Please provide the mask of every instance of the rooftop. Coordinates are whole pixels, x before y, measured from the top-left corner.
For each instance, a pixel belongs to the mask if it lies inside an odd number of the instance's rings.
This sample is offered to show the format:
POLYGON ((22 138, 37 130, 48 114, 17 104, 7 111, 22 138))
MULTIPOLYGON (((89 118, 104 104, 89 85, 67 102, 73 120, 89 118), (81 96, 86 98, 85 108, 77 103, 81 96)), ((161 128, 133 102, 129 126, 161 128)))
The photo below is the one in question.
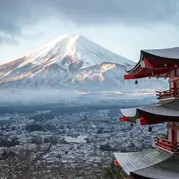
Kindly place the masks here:
POLYGON ((179 163, 179 157, 173 155, 172 153, 166 152, 162 150, 152 148, 154 149, 150 149, 144 150, 140 152, 120 153, 114 153, 115 156, 120 165, 128 175, 130 175, 135 178, 139 178, 139 177, 143 178, 152 179, 175 179, 179 178, 179 167, 178 169, 179 163))
POLYGON ((175 100, 171 102, 158 105, 158 104, 156 105, 144 107, 133 108, 125 109, 121 109, 121 111, 124 117, 121 118, 122 121, 131 121, 135 122, 138 118, 140 121, 141 125, 145 125, 159 123, 170 121, 174 122, 178 122, 179 120, 179 100, 175 100))
POLYGON ((129 73, 123 77, 126 79, 134 79, 148 77, 167 77, 169 71, 170 71, 179 67, 179 47, 175 47, 175 48, 162 49, 148 50, 142 50, 141 53, 139 61, 134 67, 128 70, 125 70, 129 73))

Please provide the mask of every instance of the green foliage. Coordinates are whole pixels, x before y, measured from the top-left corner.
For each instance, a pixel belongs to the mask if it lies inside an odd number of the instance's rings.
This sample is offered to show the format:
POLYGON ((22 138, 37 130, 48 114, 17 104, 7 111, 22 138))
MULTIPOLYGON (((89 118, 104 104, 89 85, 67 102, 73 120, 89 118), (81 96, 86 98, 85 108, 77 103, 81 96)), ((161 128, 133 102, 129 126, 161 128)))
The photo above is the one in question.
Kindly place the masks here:
POLYGON ((112 164, 111 165, 111 166, 105 170, 104 177, 102 178, 107 179, 121 179, 125 178, 125 175, 121 168, 122 167, 117 167, 112 164))
POLYGON ((43 126, 43 128, 47 131, 55 131, 56 130, 56 126, 55 126, 51 124, 45 123, 43 126))
POLYGON ((97 134, 102 134, 104 129, 105 128, 100 127, 97 132, 97 134))
POLYGON ((34 137, 31 139, 31 143, 36 144, 37 145, 42 144, 42 139, 38 137, 34 137))
POLYGON ((0 140, 0 147, 10 147, 15 146, 20 144, 17 138, 15 137, 11 139, 5 138, 7 137, 1 137, 0 140))
POLYGON ((44 129, 42 125, 41 124, 37 124, 33 123, 35 124, 30 124, 25 127, 26 131, 30 132, 39 131, 44 131, 44 129))
POLYGON ((37 124, 36 122, 32 124, 29 124, 25 127, 26 131, 30 132, 39 131, 52 131, 56 130, 56 126, 55 126, 51 124, 45 123, 46 124, 40 123, 38 122, 37 124))
POLYGON ((56 137, 52 136, 50 137, 48 137, 44 138, 44 142, 47 143, 51 143, 52 145, 56 145, 58 143, 58 139, 56 137))
POLYGON ((112 149, 109 143, 102 145, 101 144, 99 149, 102 151, 111 151, 112 149))

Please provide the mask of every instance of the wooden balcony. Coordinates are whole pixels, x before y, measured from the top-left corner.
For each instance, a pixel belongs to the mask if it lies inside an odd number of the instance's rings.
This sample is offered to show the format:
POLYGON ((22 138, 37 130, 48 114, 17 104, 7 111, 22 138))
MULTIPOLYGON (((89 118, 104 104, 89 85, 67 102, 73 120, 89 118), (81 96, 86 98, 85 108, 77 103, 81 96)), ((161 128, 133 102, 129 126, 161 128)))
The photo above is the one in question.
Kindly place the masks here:
POLYGON ((179 89, 174 89, 176 90, 172 89, 169 89, 171 90, 161 91, 156 91, 156 95, 158 100, 164 100, 168 98, 168 99, 171 98, 175 98, 179 97, 179 89))
POLYGON ((179 154, 179 142, 172 142, 164 138, 157 138, 155 142, 155 145, 159 147, 172 152, 176 154, 179 154))

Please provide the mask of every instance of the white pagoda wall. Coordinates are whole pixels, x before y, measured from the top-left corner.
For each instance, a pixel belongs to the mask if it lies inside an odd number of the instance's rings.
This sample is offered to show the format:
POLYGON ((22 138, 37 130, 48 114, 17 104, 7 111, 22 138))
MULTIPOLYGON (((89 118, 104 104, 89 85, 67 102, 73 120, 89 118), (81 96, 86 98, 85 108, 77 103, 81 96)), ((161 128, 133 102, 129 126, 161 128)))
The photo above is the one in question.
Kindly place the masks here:
POLYGON ((179 129, 177 132, 177 142, 179 142, 179 129))
MULTIPOLYGON (((175 129, 176 133, 175 131, 176 138, 175 136, 177 142, 179 142, 179 122, 169 122, 169 125, 172 126, 177 126, 178 130, 175 129)), ((172 129, 170 128, 168 128, 168 140, 171 141, 172 141, 172 129)))
POLYGON ((172 129, 170 127, 168 130, 168 140, 171 141, 172 141, 172 129))

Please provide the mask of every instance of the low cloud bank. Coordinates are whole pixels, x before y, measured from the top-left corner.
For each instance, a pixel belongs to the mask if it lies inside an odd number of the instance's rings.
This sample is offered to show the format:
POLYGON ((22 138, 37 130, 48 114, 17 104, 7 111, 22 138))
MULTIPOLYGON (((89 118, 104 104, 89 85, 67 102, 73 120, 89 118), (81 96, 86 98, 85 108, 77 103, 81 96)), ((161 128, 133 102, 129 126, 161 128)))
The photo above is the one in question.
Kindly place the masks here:
POLYGON ((48 90, 24 90, 20 91, 16 90, 15 91, 5 90, 0 92, 0 100, 1 104, 3 102, 58 102, 69 101, 77 99, 80 95, 74 92, 75 91, 61 90, 50 90, 46 89, 48 90))
POLYGON ((63 104, 71 106, 80 105, 93 105, 97 104, 110 105, 123 105, 127 106, 129 104, 133 103, 139 105, 156 103, 157 101, 156 97, 152 91, 139 91, 127 93, 122 93, 118 91, 114 91, 92 92, 88 92, 69 90, 50 90, 46 89, 48 90, 27 90, 17 91, 19 90, 11 91, 5 90, 0 92, 0 103, 1 105, 9 103, 18 104, 22 104, 20 103, 27 104, 50 103, 54 103, 63 104))

